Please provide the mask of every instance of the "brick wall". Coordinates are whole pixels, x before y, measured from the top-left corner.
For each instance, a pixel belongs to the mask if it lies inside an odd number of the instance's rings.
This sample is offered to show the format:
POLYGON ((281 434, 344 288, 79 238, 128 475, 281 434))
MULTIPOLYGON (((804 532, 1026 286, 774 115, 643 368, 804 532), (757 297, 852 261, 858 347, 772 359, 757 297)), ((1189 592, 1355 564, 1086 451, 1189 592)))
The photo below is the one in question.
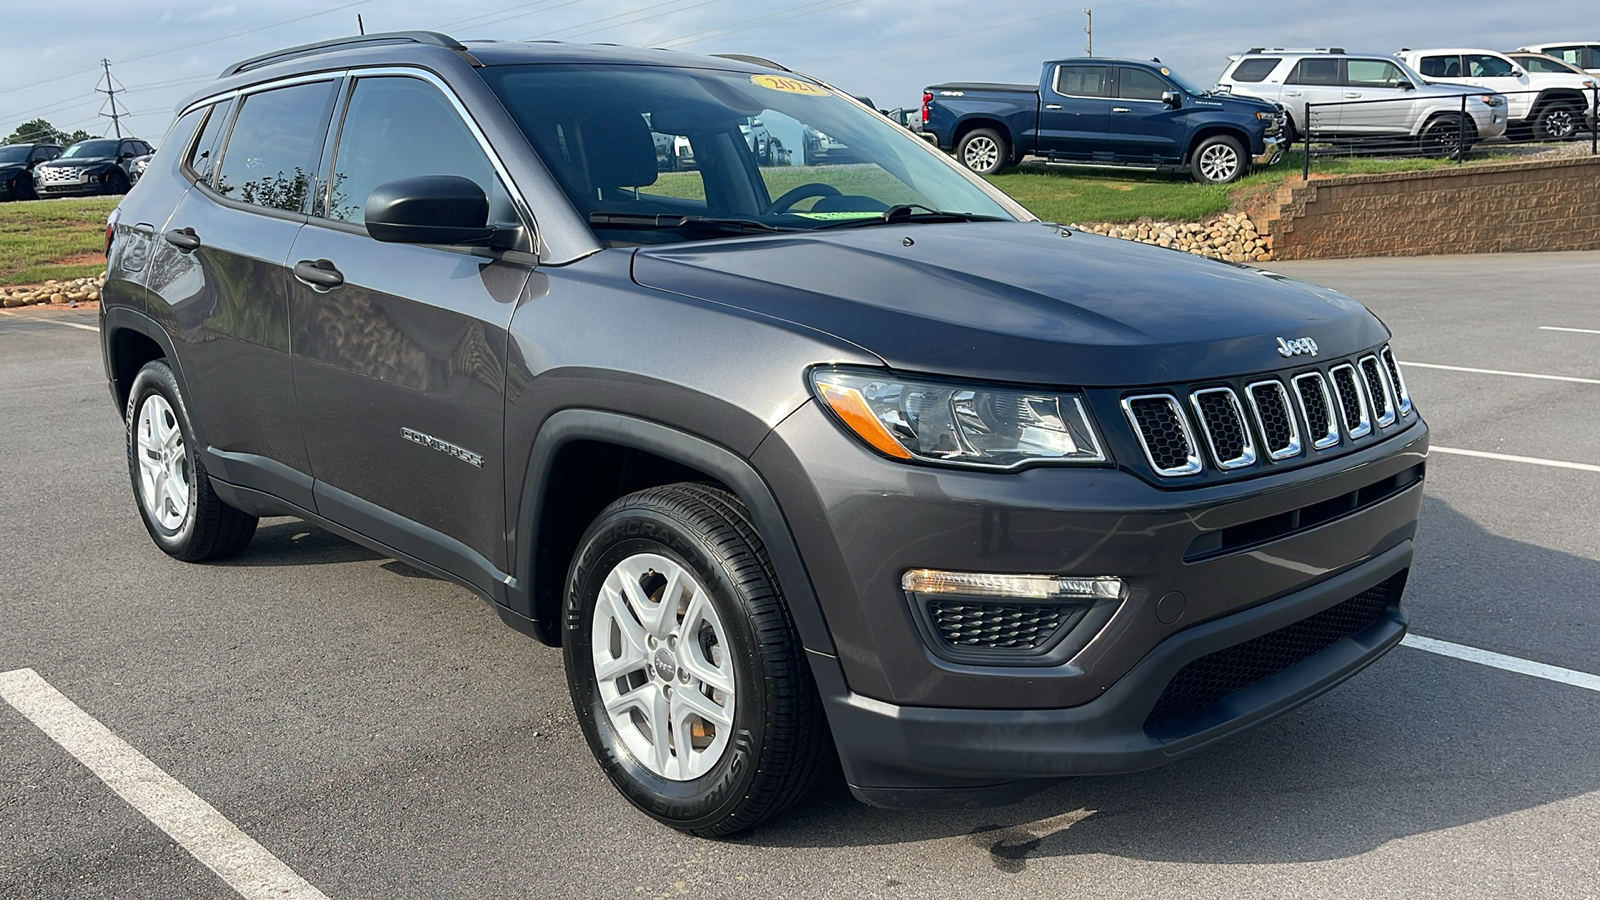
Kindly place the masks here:
POLYGON ((1273 210, 1257 220, 1269 237, 1274 259, 1312 259, 1528 251, 1600 249, 1600 157, 1587 156, 1554 160, 1443 167, 1427 171, 1339 176, 1302 182, 1295 178, 1278 190, 1273 210))

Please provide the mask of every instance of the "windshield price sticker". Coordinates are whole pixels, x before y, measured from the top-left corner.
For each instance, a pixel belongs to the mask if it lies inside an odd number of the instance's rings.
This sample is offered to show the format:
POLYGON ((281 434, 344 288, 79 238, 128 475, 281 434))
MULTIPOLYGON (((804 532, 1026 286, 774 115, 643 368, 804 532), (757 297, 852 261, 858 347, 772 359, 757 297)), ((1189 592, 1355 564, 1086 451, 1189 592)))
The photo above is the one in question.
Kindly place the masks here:
POLYGON ((769 89, 788 93, 812 96, 826 96, 828 92, 822 88, 810 83, 795 79, 772 75, 756 75, 751 77, 752 83, 769 89))

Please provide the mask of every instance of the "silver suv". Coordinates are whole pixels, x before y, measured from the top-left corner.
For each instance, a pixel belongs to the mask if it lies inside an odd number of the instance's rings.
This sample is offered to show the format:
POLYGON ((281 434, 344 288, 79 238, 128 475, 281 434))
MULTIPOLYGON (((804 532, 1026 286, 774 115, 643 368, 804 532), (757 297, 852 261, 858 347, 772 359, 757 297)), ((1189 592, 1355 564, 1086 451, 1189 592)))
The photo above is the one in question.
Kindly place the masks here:
POLYGON ((1309 128, 1319 139, 1405 136, 1455 144, 1465 110, 1467 120, 1466 145, 1504 134, 1508 123, 1505 98, 1495 93, 1456 85, 1430 84, 1397 58, 1380 54, 1349 54, 1340 48, 1292 49, 1258 47, 1233 57, 1216 84, 1219 91, 1280 103, 1289 111, 1291 140, 1309 128))

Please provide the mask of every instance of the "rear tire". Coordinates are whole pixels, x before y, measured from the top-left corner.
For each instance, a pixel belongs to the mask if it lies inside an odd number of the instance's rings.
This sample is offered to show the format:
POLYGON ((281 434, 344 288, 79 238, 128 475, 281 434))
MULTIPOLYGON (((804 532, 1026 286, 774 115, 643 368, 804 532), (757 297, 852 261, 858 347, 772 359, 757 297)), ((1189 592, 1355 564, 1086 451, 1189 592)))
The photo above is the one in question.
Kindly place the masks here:
POLYGON ((759 536, 739 500, 726 492, 706 485, 676 484, 633 493, 610 504, 587 529, 569 573, 563 628, 564 663, 577 717, 592 752, 616 788, 640 810, 671 827, 703 837, 725 837, 749 829, 784 811, 808 793, 828 768, 832 744, 809 668, 759 536))
POLYGON ((1534 136, 1541 141, 1565 141, 1575 137, 1584 118, 1583 108, 1566 101, 1554 101, 1545 105, 1536 116, 1533 125, 1534 136))
POLYGON ((165 360, 149 362, 136 375, 130 390, 125 414, 128 461, 135 499, 143 521, 152 539, 166 554, 185 561, 215 560, 236 554, 252 540, 259 520, 224 503, 215 493, 200 457, 191 421, 175 378, 165 360))
POLYGON ((1226 184, 1235 181, 1245 173, 1247 162, 1240 141, 1225 135, 1215 135, 1200 142, 1191 154, 1190 167, 1193 178, 1199 182, 1209 184, 1226 184))
POLYGON ((965 167, 981 175, 994 175, 1009 164, 1012 152, 1007 139, 996 130, 987 128, 977 128, 963 135, 956 145, 955 156, 965 167))

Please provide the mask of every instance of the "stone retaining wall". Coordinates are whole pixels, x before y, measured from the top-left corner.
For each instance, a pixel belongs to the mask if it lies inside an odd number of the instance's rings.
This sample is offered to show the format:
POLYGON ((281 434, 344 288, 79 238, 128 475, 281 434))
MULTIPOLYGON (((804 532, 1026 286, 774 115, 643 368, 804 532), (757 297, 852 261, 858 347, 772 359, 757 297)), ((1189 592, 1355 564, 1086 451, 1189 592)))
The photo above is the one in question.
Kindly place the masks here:
POLYGON ((1276 260, 1503 252, 1600 249, 1600 157, 1582 157, 1448 167, 1423 171, 1341 176, 1304 182, 1294 179, 1278 189, 1273 209, 1255 220, 1276 260))

